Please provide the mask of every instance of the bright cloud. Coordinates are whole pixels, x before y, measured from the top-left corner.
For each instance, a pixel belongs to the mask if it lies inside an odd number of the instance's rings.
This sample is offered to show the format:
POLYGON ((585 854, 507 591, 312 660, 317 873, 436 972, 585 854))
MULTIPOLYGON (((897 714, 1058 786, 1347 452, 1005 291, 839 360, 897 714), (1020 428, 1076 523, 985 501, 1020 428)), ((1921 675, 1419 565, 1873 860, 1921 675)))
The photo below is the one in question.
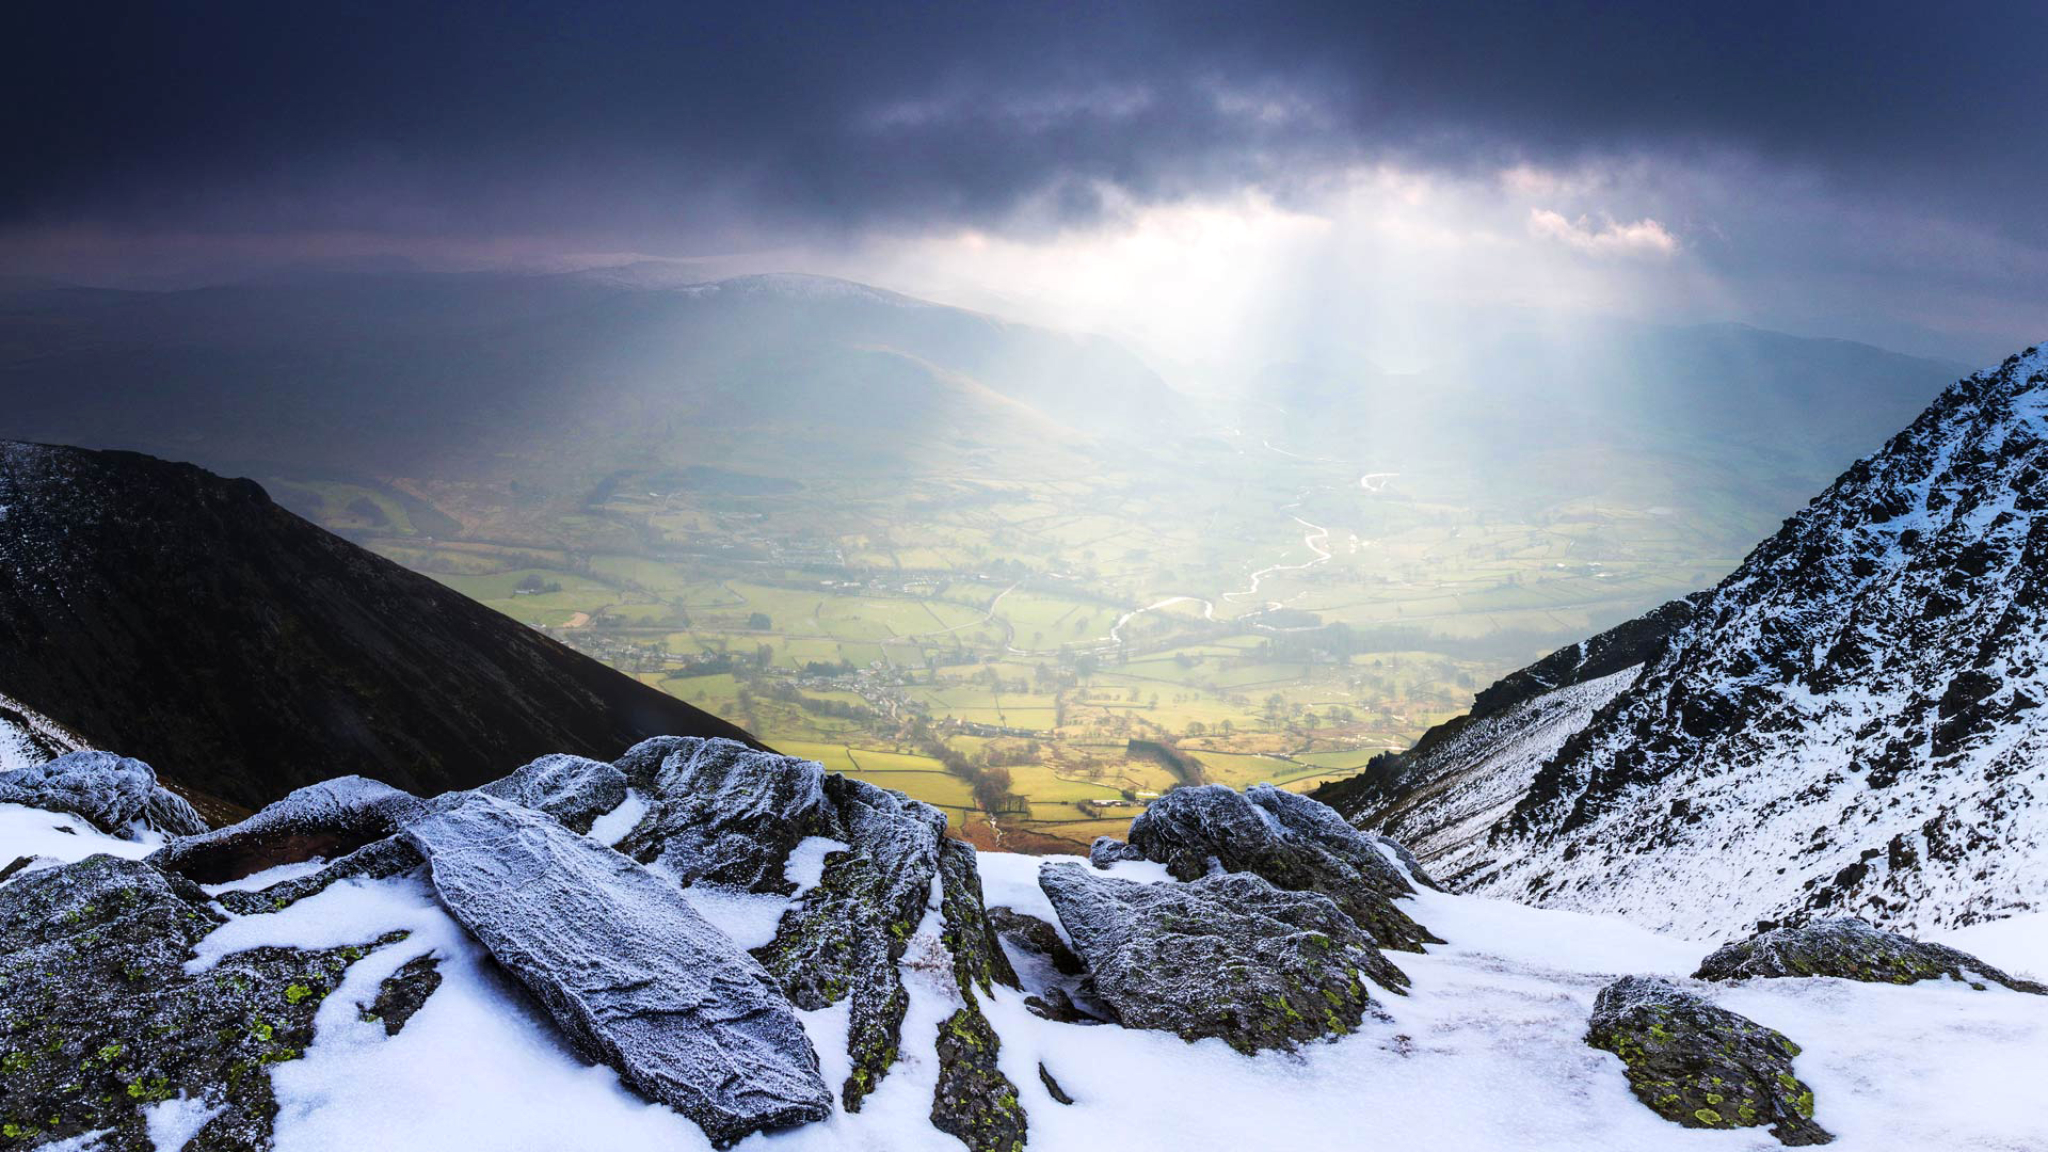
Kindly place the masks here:
POLYGON ((1556 211, 1532 207, 1529 217, 1529 231, 1534 236, 1563 243, 1578 250, 1601 255, 1640 255, 1671 256, 1679 250, 1679 240, 1657 220, 1645 217, 1632 223, 1622 223, 1604 216, 1596 219, 1585 214, 1571 220, 1556 211))

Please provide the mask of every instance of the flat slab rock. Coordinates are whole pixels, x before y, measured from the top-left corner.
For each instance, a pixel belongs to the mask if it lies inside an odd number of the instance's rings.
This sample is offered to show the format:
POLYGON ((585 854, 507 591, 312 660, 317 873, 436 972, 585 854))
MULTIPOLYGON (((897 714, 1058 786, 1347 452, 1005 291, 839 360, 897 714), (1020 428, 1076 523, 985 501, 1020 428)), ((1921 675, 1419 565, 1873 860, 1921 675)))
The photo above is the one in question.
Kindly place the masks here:
POLYGON ((1404 988, 1408 979, 1379 953, 1370 937, 1326 895, 1284 890, 1253 874, 1221 874, 1183 883, 1142 883, 1103 877, 1078 862, 1042 866, 1039 882, 1093 976, 1096 992, 1124 1026, 1170 1031, 1189 1041, 1216 1036, 1246 1054, 1351 1033, 1369 1008, 1368 979, 1394 991, 1404 988))
MULTIPOLYGON (((1256 874, 1282 889, 1323 893, 1337 902, 1381 947, 1420 952, 1422 944, 1443 942, 1394 904, 1394 898, 1415 894, 1405 874, 1383 855, 1374 839, 1352 828, 1334 809, 1306 797, 1261 784, 1240 793, 1223 785, 1174 789, 1153 802, 1131 825, 1128 846, 1182 880, 1195 880, 1215 869, 1256 874)), ((1121 851, 1098 843, 1090 858, 1117 859, 1121 851)))
POLYGON ((2020 992, 2048 995, 2048 986, 2015 977, 1966 953, 1942 945, 1922 942, 1875 927, 1857 918, 1838 918, 1762 932, 1751 939, 1720 948, 1704 960, 1694 979, 1733 980, 1755 977, 1830 977, 1876 983, 1909 984, 1932 979, 1949 978, 1981 988, 1989 981, 2020 992))
POLYGON ((686 1114, 722 1147, 753 1132, 821 1120, 831 1113, 831 1097, 819 1073, 817 1056, 790 1004, 758 963, 695 912, 675 884, 537 812, 474 793, 447 798, 405 828, 404 837, 426 857, 440 901, 507 969, 533 992, 580 1051, 614 1068, 637 1092, 686 1114))
POLYGON ((132 840, 135 825, 171 835, 189 835, 206 831, 208 825, 185 799, 161 787, 153 769, 145 762, 103 751, 91 750, 67 753, 49 761, 0 774, 0 802, 77 815, 104 832, 132 840))
POLYGON ((1630 975, 1604 988, 1596 999, 1586 1043, 1621 1057, 1633 1093, 1660 1116, 1690 1128, 1734 1129, 1767 1125, 1782 1144, 1797 1146, 1829 1143, 1834 1137, 1814 1122, 1814 1094, 1793 1072, 1792 1061, 1801 1047, 1776 1031, 1713 1004, 1662 979, 1630 975))

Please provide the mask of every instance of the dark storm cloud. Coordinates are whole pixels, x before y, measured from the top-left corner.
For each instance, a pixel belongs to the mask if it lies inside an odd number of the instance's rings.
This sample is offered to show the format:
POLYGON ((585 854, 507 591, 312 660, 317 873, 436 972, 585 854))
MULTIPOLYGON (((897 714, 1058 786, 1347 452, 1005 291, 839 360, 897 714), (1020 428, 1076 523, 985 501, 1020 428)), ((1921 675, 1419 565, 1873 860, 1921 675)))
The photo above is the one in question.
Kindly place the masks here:
POLYGON ((253 231, 358 230, 417 235, 718 233, 745 220, 768 229, 912 228, 1009 220, 1027 202, 1061 220, 1090 217, 1103 181, 1146 199, 1257 182, 1282 189, 1349 161, 1384 159, 1449 168, 1615 155, 1701 156, 1725 150, 1817 174, 1847 202, 1911 203, 1997 232, 2039 235, 2048 117, 2039 81, 2042 5, 1722 4, 930 4, 299 4, 271 3, 23 4, 11 9, 4 85, 10 177, 0 184, 0 229, 76 227, 253 231))

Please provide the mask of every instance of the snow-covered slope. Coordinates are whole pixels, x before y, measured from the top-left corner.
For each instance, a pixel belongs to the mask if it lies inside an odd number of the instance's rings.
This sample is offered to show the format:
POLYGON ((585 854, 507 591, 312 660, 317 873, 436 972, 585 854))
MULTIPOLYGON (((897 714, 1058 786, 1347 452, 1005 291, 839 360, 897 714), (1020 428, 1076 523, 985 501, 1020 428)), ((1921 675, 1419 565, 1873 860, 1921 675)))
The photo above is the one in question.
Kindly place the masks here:
POLYGON ((1457 745, 1443 827, 1519 791, 1513 813, 1480 829, 1456 824, 1455 833, 1424 821, 1423 857, 1455 852, 1466 889, 1554 906, 1622 915, 1694 936, 1737 936, 1761 921, 1849 913, 1906 930, 1948 928, 2039 909, 2048 900, 2048 352, 2035 349, 1953 385, 1908 429, 1854 467, 1752 554, 1734 575, 1692 601, 1693 611, 1651 655, 1633 682, 1594 712, 1561 692, 1526 705, 1521 727, 1501 716, 1457 745))
MULTIPOLYGON (((1289 1054, 1240 1055, 1215 1039, 1188 1044, 1166 1033, 1049 1022, 1025 1011, 1020 994, 999 988, 984 1006, 1002 1036, 1001 1066, 1030 1110, 1032 1150, 1411 1147, 1577 1152, 1586 1148, 1767 1150, 1780 1146, 1760 1129, 1710 1134, 1661 1121, 1630 1095, 1619 1060, 1582 1043, 1596 992, 1619 973, 1664 974, 1800 1041, 1797 1066, 1841 1152, 1884 1152, 1904 1148, 2048 1148, 2048 1117, 2031 1104, 2039 1053, 2048 1047, 2048 999, 1942 983, 1897 987, 1832 980, 1758 980, 1727 988, 1684 981, 1709 946, 1653 933, 1618 919, 1424 891, 1414 911, 1451 942, 1400 960, 1415 983, 1354 1035, 1289 1054), (1037 1072, 1042 1063, 1075 1102, 1056 1104, 1037 1072)), ((439 903, 423 878, 347 881, 276 914, 234 917, 208 937, 190 967, 203 969, 227 953, 265 943, 327 948, 406 929, 412 936, 355 961, 320 1008, 305 1056, 275 1065, 277 1152, 344 1150, 685 1152, 712 1147, 696 1125, 635 1095, 607 1067, 587 1065, 439 903), (408 956, 437 954, 442 984, 396 1036, 358 1010, 408 956)), ((856 1115, 836 1106, 828 1121, 740 1143, 759 1152, 960 1152, 963 1144, 928 1123, 937 1067, 932 1037, 955 1003, 934 907, 906 950, 931 962, 912 966, 903 1059, 856 1115)), ((979 870, 988 902, 1051 918, 1036 879, 1042 858, 982 853, 979 870)), ((1997 964, 2043 976, 2038 917, 1954 940, 1997 964)), ((139 847, 75 824, 38 840, 74 859, 101 851, 133 856, 139 847)), ((844 1005, 803 1016, 821 1054, 841 1052, 844 1005)), ((0 805, 0 843, 70 818, 0 805)), ((205 1109, 176 1097, 158 1105, 163 1133, 190 1134, 205 1109)), ((1166 879, 1157 865, 1118 865, 1125 879, 1166 879)))
POLYGON ((1641 672, 1640 664, 1584 683, 1570 684, 1511 706, 1503 713, 1475 720, 1430 749, 1408 772, 1400 799, 1373 822, 1379 830, 1397 839, 1428 860, 1432 874, 1450 883, 1491 860, 1487 837, 1493 826, 1509 815, 1526 794, 1539 766, 1561 749, 1568 738, 1585 727, 1595 712, 1627 688, 1641 672))

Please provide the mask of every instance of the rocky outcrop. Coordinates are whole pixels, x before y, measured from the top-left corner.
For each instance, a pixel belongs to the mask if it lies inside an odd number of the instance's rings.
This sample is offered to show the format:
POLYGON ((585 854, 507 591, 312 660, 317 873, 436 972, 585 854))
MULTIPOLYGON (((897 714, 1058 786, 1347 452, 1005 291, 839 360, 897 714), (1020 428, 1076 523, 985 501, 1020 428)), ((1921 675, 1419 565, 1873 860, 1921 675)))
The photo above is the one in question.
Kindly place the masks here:
POLYGON ((1394 904, 1394 898, 1415 893, 1405 875, 1383 855, 1372 838, 1357 831, 1325 804, 1267 785, 1257 785, 1241 793, 1220 785, 1174 789, 1151 804, 1131 825, 1129 845, 1185 882, 1201 878, 1213 869, 1254 874, 1285 890, 1329 895, 1381 947, 1412 951, 1441 941, 1394 904))
POLYGON ((1632 1092, 1659 1115, 1686 1127, 1724 1129, 1766 1126, 1784 1144, 1795 1146, 1829 1143, 1834 1137, 1814 1122, 1814 1093, 1793 1074, 1792 1061, 1801 1048, 1778 1032, 1716 1006, 1662 979, 1630 976, 1605 987, 1597 997, 1586 1040, 1591 1046, 1614 1053, 1623 1061, 1632 1092))
POLYGON ((2048 995, 2048 986, 2011 976, 1969 954, 1938 944, 1926 943, 1880 929, 1856 918, 1840 918, 1762 932, 1750 939, 1722 947, 1704 959, 1694 979, 1735 980, 1757 977, 1830 977, 1874 983, 1909 984, 1925 980, 1948 978, 1983 989, 1988 981, 2021 992, 2048 995))
POLYGON ((1246 1054, 1346 1034, 1356 1029, 1371 1006, 1366 979, 1398 992, 1408 979, 1379 953, 1372 939, 1327 895, 1281 889, 1257 875, 1242 873, 1209 876, 1183 883, 1149 884, 1103 877, 1081 864, 1061 863, 1043 866, 1039 881, 1094 978, 1096 990, 1123 1026, 1170 1031, 1188 1040, 1217 1037, 1246 1054))
POLYGON ((825 793, 825 771, 816 763, 759 751, 729 740, 664 737, 638 744, 621 759, 620 766, 651 799, 649 811, 616 847, 641 863, 658 864, 684 886, 702 882, 749 891, 785 894, 792 890, 781 871, 791 851, 808 836, 834 834, 835 812, 825 793))
POLYGON ((675 884, 542 815, 488 796, 469 793, 406 825, 404 836, 426 857, 440 902, 490 951, 494 959, 532 991, 580 1052, 613 1067, 632 1088, 689 1116, 721 1147, 754 1132, 815 1121, 831 1114, 830 1098, 804 1027, 762 967, 696 913, 675 884))
POLYGON ((104 751, 90 750, 67 753, 50 760, 0 774, 0 802, 77 815, 105 833, 134 840, 137 827, 176 836, 206 832, 208 825, 185 799, 159 786, 155 772, 144 762, 104 751))
POLYGON ((597 817, 616 808, 626 799, 628 786, 625 774, 612 764, 573 755, 558 753, 540 757, 505 777, 482 786, 475 790, 548 814, 576 832, 587 832, 597 817))
POLYGON ((193 946, 221 921, 196 886, 144 863, 101 855, 24 876, 0 888, 0 1127, 8 1146, 35 1145, 103 1131, 103 1147, 150 1149, 147 1110, 183 1095, 211 1111, 191 1147, 252 1152, 269 1147, 276 1107, 269 1067, 299 1058, 312 1039, 314 1014, 350 963, 393 937, 332 949, 259 948, 229 955, 201 975, 184 971, 193 946))
POLYGON ((935 1046, 940 1070, 930 1117, 935 1127, 959 1138, 973 1152, 1014 1152, 1025 1145, 1029 1123, 1015 1086, 999 1068, 1001 1040, 979 1007, 979 997, 991 994, 996 983, 1015 989, 1020 985, 986 913, 973 846, 946 839, 939 846, 942 940, 952 960, 955 985, 964 1005, 941 1025, 935 1046))
POLYGON ((269 868, 319 858, 335 859, 396 833, 404 822, 424 811, 419 798, 374 780, 356 776, 347 776, 300 788, 239 823, 199 835, 177 838, 151 856, 152 863, 201 883, 227 883, 269 868))

